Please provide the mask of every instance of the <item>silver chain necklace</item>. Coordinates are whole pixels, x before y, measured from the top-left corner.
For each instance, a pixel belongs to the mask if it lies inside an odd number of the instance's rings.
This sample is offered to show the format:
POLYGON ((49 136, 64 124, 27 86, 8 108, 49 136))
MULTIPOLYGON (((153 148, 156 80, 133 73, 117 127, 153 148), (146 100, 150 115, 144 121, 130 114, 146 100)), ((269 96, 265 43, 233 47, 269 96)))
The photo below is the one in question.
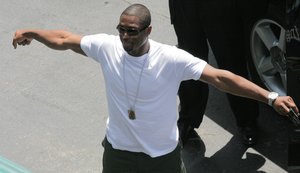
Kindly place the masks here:
POLYGON ((141 81, 141 79, 144 69, 144 67, 148 58, 149 57, 146 57, 143 63, 139 77, 137 87, 137 89, 133 104, 131 106, 130 100, 128 94, 127 86, 126 81, 125 69, 126 63, 126 57, 124 57, 123 64, 123 77, 125 92, 126 97, 128 104, 129 109, 128 110, 128 115, 129 119, 133 120, 136 119, 135 107, 136 103, 139 93, 141 81))

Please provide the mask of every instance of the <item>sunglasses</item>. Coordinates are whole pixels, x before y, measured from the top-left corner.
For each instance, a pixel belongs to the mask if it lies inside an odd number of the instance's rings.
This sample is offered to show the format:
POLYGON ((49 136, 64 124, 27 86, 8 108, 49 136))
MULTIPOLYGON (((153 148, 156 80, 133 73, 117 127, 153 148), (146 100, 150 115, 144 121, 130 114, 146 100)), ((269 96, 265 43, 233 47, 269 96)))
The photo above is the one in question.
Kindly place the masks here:
POLYGON ((139 30, 134 28, 127 28, 119 25, 115 28, 118 30, 119 34, 123 34, 127 33, 127 35, 132 36, 136 36, 141 32, 145 30, 145 29, 149 27, 147 26, 139 30))

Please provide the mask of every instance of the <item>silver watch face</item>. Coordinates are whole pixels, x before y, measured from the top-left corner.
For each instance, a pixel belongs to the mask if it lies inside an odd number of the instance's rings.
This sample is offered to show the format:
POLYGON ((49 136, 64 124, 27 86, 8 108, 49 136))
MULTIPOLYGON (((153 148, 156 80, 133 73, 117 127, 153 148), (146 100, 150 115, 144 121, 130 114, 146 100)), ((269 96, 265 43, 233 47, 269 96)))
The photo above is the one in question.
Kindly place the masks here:
POLYGON ((272 92, 269 94, 269 98, 273 100, 277 98, 278 97, 278 93, 274 92, 272 92))
POLYGON ((273 103, 278 96, 278 93, 274 92, 270 92, 268 96, 268 105, 273 106, 273 103))

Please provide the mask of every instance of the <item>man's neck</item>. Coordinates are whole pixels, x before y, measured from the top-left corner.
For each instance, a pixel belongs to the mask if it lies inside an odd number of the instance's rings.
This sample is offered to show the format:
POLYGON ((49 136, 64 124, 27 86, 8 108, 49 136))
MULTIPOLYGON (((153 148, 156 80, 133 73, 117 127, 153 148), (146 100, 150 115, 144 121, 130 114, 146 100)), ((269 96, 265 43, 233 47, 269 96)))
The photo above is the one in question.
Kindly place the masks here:
POLYGON ((137 57, 141 56, 149 52, 150 46, 149 40, 147 39, 146 38, 145 42, 139 49, 128 52, 128 54, 132 56, 137 57))

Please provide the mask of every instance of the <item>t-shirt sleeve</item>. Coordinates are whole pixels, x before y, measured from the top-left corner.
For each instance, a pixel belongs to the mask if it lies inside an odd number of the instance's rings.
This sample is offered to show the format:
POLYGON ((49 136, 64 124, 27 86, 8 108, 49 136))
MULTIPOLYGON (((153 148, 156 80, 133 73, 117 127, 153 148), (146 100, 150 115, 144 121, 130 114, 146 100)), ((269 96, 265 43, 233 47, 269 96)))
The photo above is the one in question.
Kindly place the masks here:
POLYGON ((96 35, 91 35, 85 36, 81 39, 81 43, 80 44, 81 48, 88 57, 90 57, 99 62, 99 56, 101 48, 101 47, 106 39, 106 37, 109 35, 103 34, 98 34, 96 35))
POLYGON ((190 69, 186 71, 191 71, 188 73, 192 74, 192 79, 197 80, 199 80, 205 67, 207 64, 207 62, 201 59, 193 57, 193 60, 195 60, 191 62, 189 66, 191 67, 187 69, 190 69))
POLYGON ((196 57, 185 51, 180 49, 177 49, 176 53, 175 58, 176 56, 177 67, 178 71, 181 77, 181 80, 188 80, 192 79, 195 80, 199 80, 200 76, 201 76, 204 69, 207 64, 208 63, 200 58, 196 57))

